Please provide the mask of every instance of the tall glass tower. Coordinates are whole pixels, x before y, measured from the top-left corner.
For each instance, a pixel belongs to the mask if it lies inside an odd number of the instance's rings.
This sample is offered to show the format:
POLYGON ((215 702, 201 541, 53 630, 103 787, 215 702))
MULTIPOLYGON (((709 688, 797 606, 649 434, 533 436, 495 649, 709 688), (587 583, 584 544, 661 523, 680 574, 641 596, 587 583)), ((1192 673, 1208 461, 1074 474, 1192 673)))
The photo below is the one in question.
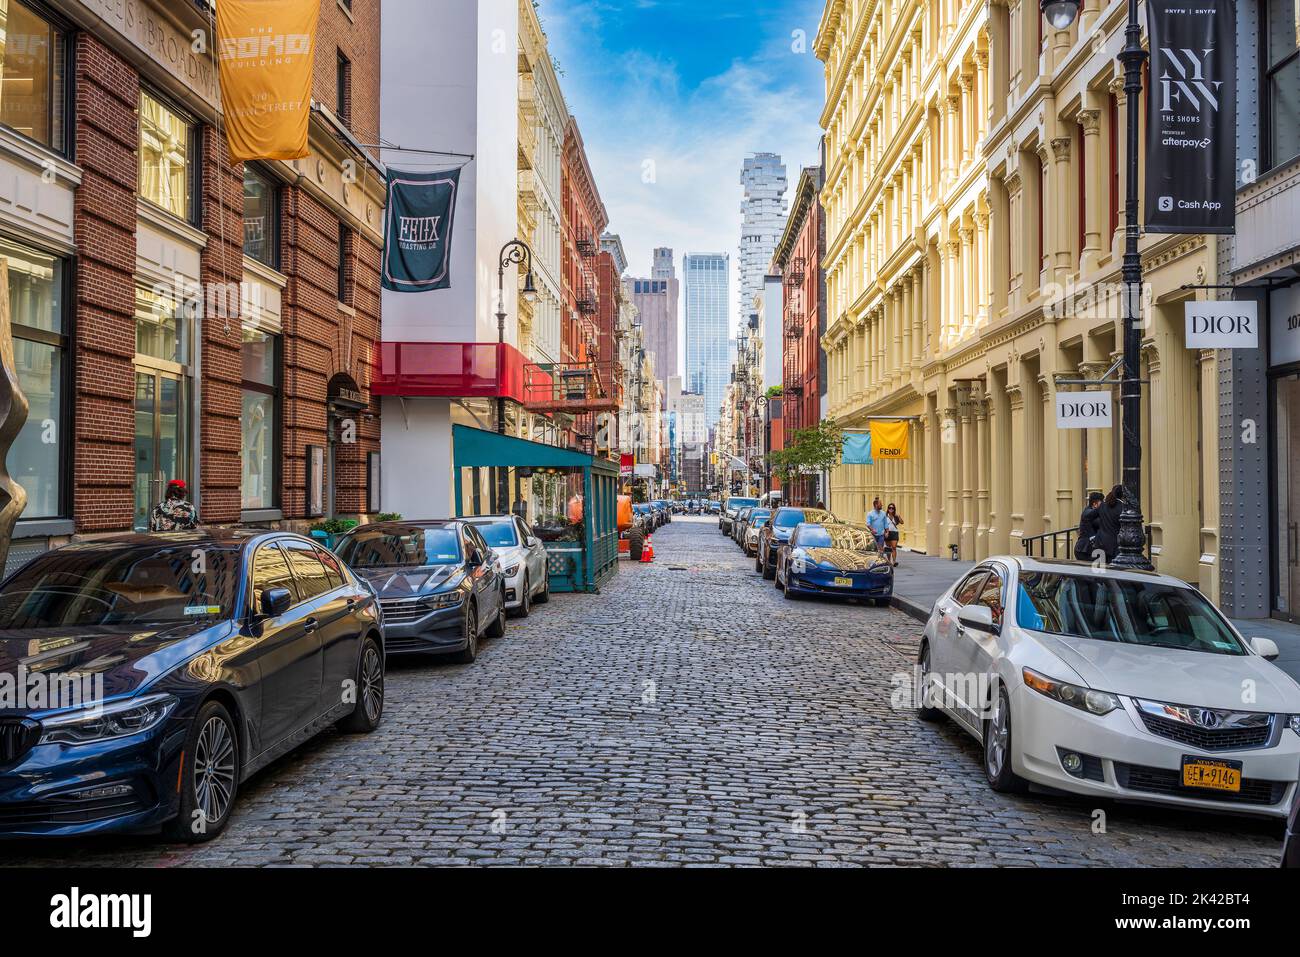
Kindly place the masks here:
POLYGON ((722 399, 729 373, 728 356, 728 337, 729 255, 721 253, 686 254, 683 267, 685 294, 685 370, 684 391, 704 395, 707 424, 712 427, 719 418, 722 399))

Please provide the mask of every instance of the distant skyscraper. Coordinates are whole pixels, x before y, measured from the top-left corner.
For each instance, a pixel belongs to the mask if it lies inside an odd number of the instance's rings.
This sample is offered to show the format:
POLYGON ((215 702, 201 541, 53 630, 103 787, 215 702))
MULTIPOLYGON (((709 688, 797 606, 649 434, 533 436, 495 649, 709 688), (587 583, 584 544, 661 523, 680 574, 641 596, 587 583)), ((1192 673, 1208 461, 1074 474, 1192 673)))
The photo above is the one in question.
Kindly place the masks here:
POLYGON ((744 189, 744 199, 741 205, 742 231, 740 246, 740 314, 742 324, 755 310, 754 299, 760 292, 774 251, 784 231, 787 215, 785 197, 787 185, 786 169, 779 154, 758 153, 745 160, 740 181, 744 189))
POLYGON ((655 354, 654 369, 656 377, 665 380, 678 374, 678 315, 679 287, 671 248, 660 247, 654 250, 652 270, 650 279, 632 279, 633 300, 639 311, 647 352, 655 354))
POLYGON ((720 253, 685 255, 683 268, 685 288, 685 390, 705 396, 705 413, 710 427, 718 420, 724 391, 729 375, 728 350, 728 321, 729 255, 720 253))

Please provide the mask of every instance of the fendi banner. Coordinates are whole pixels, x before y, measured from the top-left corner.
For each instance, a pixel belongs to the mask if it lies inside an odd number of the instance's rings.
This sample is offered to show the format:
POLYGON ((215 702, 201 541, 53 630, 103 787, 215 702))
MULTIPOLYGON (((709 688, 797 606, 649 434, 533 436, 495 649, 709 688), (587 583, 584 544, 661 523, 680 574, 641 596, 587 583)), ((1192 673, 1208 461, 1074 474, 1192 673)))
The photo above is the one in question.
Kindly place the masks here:
POLYGON ((1233 233, 1235 221, 1235 84, 1236 64, 1234 3, 1230 0, 1147 0, 1147 16, 1151 66, 1147 88, 1147 155, 1145 201, 1145 229, 1151 233, 1233 233))

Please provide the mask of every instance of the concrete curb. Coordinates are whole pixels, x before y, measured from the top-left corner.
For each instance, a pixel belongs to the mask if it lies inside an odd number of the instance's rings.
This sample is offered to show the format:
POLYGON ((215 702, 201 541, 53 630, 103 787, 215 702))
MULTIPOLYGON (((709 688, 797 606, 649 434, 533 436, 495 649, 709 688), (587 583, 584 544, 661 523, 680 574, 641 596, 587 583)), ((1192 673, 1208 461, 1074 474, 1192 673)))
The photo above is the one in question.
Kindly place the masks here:
POLYGON ((914 600, 895 594, 891 598, 891 606, 900 610, 911 617, 923 623, 928 621, 933 606, 926 607, 914 600))

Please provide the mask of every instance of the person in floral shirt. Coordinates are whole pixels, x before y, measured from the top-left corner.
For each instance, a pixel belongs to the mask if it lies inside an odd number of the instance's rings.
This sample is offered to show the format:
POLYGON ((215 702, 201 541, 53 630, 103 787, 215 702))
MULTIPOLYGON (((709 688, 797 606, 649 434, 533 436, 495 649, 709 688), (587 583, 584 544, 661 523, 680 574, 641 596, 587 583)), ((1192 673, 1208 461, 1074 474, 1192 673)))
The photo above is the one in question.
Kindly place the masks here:
POLYGON ((152 511, 150 524, 151 530, 157 532, 195 529, 199 522, 198 514, 194 505, 187 500, 187 484, 181 479, 173 479, 168 483, 163 502, 155 506, 152 511))

